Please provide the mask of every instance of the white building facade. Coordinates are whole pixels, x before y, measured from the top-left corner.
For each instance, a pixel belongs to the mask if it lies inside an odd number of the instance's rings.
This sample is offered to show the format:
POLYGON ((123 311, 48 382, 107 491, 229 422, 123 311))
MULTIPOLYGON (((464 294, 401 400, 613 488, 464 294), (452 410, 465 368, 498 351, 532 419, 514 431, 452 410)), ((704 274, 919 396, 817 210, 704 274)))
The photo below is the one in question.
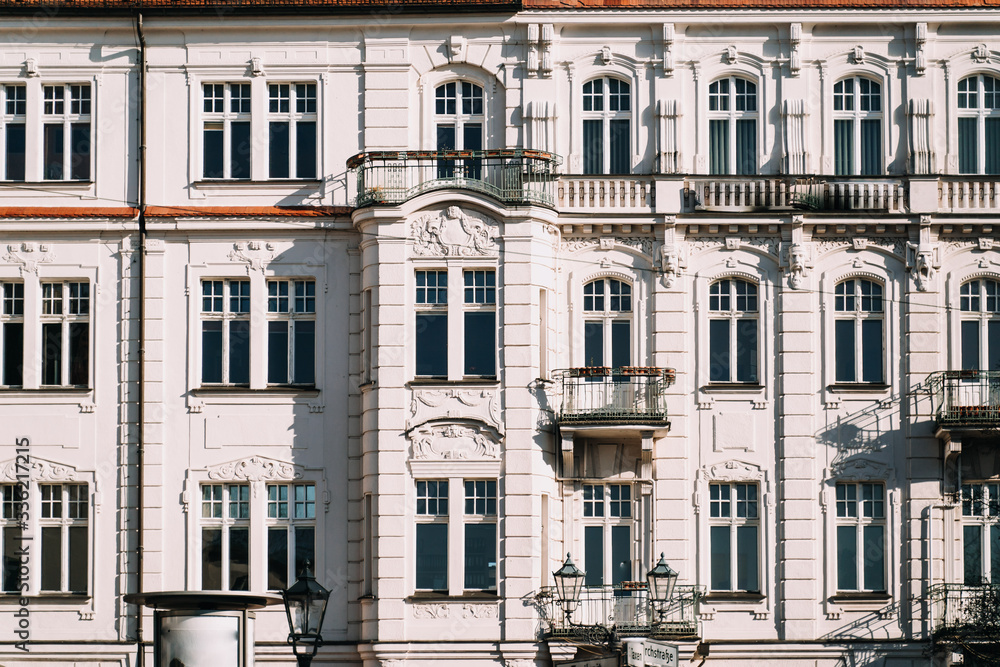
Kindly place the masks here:
MULTIPOLYGON (((440 664, 539 667, 605 654, 630 636, 675 642, 683 662, 809 665, 974 665, 982 645, 959 632, 974 600, 1000 583, 1000 466, 994 454, 1000 417, 1000 44, 994 12, 959 1, 930 6, 883 1, 859 9, 818 3, 526 3, 197 5, 154 1, 134 6, 0 3, 0 423, 5 424, 0 487, 0 663, 152 665, 153 614, 123 601, 124 594, 163 591, 282 591, 308 562, 332 594, 316 663, 376 667, 440 664), (554 575, 569 554, 586 576, 578 607, 567 617, 554 594, 554 575), (644 582, 661 555, 680 576, 672 602, 658 611, 644 582)), ((256 661, 292 665, 284 612, 276 608, 256 612, 256 661)))

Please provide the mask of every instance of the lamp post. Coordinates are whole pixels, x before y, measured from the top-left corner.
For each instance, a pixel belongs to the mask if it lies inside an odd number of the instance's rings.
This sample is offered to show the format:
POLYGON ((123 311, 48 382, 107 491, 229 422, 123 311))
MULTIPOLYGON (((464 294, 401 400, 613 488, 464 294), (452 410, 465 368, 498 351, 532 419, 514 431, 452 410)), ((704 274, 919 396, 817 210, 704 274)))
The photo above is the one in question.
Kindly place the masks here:
POLYGON ((571 556, 567 552, 567 559, 559 570, 553 573, 559 603, 565 613, 568 624, 572 625, 571 615, 578 605, 581 591, 586 573, 578 568, 572 561, 571 556))
POLYGON ((310 568, 310 564, 306 562, 304 570, 294 584, 283 592, 282 596, 284 603, 290 632, 287 641, 293 646, 293 652, 300 667, 309 667, 319 647, 323 642, 320 633, 325 615, 330 592, 317 582, 310 568))
POLYGON ((646 574, 648 593, 659 616, 657 624, 662 623, 669 602, 673 595, 673 591, 679 574, 670 568, 666 562, 664 555, 661 551, 660 561, 646 574))

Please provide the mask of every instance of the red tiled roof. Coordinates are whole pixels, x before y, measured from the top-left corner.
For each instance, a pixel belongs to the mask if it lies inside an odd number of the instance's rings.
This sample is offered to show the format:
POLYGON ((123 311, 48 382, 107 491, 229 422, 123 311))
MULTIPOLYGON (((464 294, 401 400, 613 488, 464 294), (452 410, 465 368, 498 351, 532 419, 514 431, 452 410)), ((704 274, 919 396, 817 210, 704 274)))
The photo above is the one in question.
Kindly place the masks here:
POLYGON ((350 214, 351 208, 346 206, 291 206, 287 207, 275 206, 221 207, 210 206, 200 207, 183 207, 149 206, 146 210, 147 217, 327 217, 346 216, 350 214))
POLYGON ((368 13, 375 9, 391 12, 443 12, 461 10, 484 11, 517 11, 521 5, 521 0, 0 0, 0 7, 6 12, 32 12, 40 9, 57 10, 63 13, 83 14, 101 12, 123 13, 139 11, 150 11, 157 14, 209 11, 222 16, 228 13, 286 13, 299 12, 303 9, 328 11, 338 13, 368 13))
POLYGON ((730 9, 933 9, 991 7, 1000 6, 1000 0, 523 0, 523 9, 530 10, 605 9, 645 9, 668 10, 688 9, 705 10, 730 9))
POLYGON ((138 216, 138 209, 127 207, 0 207, 0 219, 7 218, 133 218, 138 216))

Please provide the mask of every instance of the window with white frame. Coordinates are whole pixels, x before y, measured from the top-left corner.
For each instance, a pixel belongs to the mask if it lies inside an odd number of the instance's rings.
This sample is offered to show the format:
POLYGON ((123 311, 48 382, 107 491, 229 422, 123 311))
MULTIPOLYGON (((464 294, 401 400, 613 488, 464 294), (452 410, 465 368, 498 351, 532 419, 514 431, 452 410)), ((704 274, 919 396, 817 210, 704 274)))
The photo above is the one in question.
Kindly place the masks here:
POLYGON ((848 592, 858 591, 873 592, 886 592, 886 548, 885 533, 886 529, 885 488, 882 482, 842 483, 836 483, 836 538, 837 590, 848 592))
MULTIPOLYGON (((27 522, 33 513, 28 505, 27 484, 0 484, 0 538, 0 549, 2 549, 2 565, 0 587, 4 593, 26 592, 30 590, 30 581, 22 581, 21 569, 24 544, 23 536, 28 528, 27 522)), ((30 569, 25 567, 26 574, 30 574, 30 569)))
POLYGON ((632 365, 632 320, 633 302, 632 285, 627 282, 613 278, 602 278, 586 283, 583 287, 584 337, 584 366, 609 366, 617 368, 632 365))
POLYGON ((289 178, 315 179, 317 171, 317 102, 316 83, 273 83, 268 85, 269 177, 273 179, 289 178))
POLYGON ((463 333, 464 347, 464 376, 474 376, 491 377, 496 375, 496 333, 496 273, 492 270, 467 269, 463 271, 464 285, 464 329, 463 333))
POLYGON ((416 342, 416 376, 448 377, 448 272, 444 270, 416 270, 415 302, 416 306, 415 334, 416 342))
POLYGON ((631 172, 631 128, 632 116, 630 83, 624 80, 612 77, 602 77, 585 82, 582 87, 583 147, 583 170, 585 174, 627 174, 631 172))
POLYGON ((301 574, 307 564, 316 565, 316 501, 314 484, 267 484, 267 590, 284 590, 301 574))
POLYGON ((269 279, 267 283, 268 297, 267 315, 268 321, 268 384, 290 384, 311 385, 315 383, 315 339, 316 333, 315 280, 304 280, 269 279))
POLYGON ((960 288, 960 313, 961 366, 962 370, 1000 370, 1000 282, 987 278, 980 278, 964 282, 960 288))
POLYGON ((835 287, 835 319, 834 324, 835 352, 835 381, 839 383, 881 383, 885 381, 884 358, 884 289, 880 283, 869 279, 853 278, 838 283, 835 287))
POLYGON ((0 154, 2 161, 2 179, 13 181, 24 181, 26 177, 26 147, 27 87, 23 84, 7 84, 0 87, 0 122, 3 126, 3 131, 0 135, 0 140, 3 144, 0 154))
POLYGON ((248 591, 250 583, 250 484, 202 484, 201 541, 201 586, 203 590, 248 591))
MULTIPOLYGON (((452 81, 435 87, 435 98, 434 115, 436 131, 436 150, 441 151, 463 150, 468 151, 478 151, 484 148, 485 113, 484 108, 484 92, 482 86, 466 81, 452 81)), ((456 171, 466 178, 481 179, 481 161, 469 158, 464 160, 438 159, 437 178, 451 178, 456 175, 456 171)))
POLYGON ((583 525, 585 586, 615 585, 633 580, 633 524, 634 520, 632 484, 582 484, 582 521, 583 525))
POLYGON ((250 380, 250 280, 202 280, 201 328, 202 384, 248 385, 250 380))
POLYGON ((90 180, 91 168, 91 86, 86 84, 43 85, 43 179, 48 180, 90 180))
POLYGON ((0 307, 0 360, 0 384, 10 387, 21 386, 23 382, 24 352, 24 284, 20 282, 0 282, 0 295, 2 295, 2 307, 0 307))
POLYGON ((760 382, 759 361, 759 323, 758 284, 740 278, 724 278, 711 284, 709 290, 709 381, 714 382, 734 382, 755 384, 760 382))
POLYGON ((41 282, 42 297, 41 322, 41 384, 48 386, 89 386, 90 314, 90 283, 85 281, 41 282))
POLYGON ((993 175, 1000 174, 1000 78, 987 74, 978 74, 961 79, 958 84, 958 138, 959 172, 963 174, 978 174, 993 175))
POLYGON ((464 589, 496 591, 497 585, 497 480, 473 480, 465 479, 464 484, 465 489, 464 518, 464 589))
POLYGON ((203 88, 203 163, 202 176, 206 179, 249 179, 251 175, 251 157, 253 150, 251 138, 251 85, 247 83, 204 83, 203 88))
POLYGON ((417 480, 416 485, 416 502, 415 589, 422 590, 447 591, 449 586, 448 577, 448 528, 449 506, 449 482, 445 480, 417 480))
POLYGON ((833 90, 834 118, 834 158, 836 175, 879 175, 883 174, 882 161, 882 127, 883 109, 880 83, 866 77, 856 76, 836 81, 833 90))
POLYGON ((964 583, 968 585, 979 585, 991 583, 1000 583, 1000 483, 994 482, 988 483, 979 482, 962 484, 963 561, 964 583))
POLYGON ((758 484, 751 483, 711 483, 709 487, 710 587, 712 591, 760 592, 760 524, 758 484))
POLYGON ((462 269, 461 300, 455 308, 462 308, 462 313, 455 313, 460 329, 452 332, 453 336, 461 336, 461 345, 449 344, 449 323, 448 270, 423 269, 415 271, 415 370, 417 376, 448 378, 453 369, 462 368, 462 377, 496 377, 497 296, 496 273, 493 269, 462 269))
POLYGON ((756 83, 741 77, 731 76, 713 81, 709 86, 709 165, 711 174, 757 174, 757 130, 759 118, 756 83))

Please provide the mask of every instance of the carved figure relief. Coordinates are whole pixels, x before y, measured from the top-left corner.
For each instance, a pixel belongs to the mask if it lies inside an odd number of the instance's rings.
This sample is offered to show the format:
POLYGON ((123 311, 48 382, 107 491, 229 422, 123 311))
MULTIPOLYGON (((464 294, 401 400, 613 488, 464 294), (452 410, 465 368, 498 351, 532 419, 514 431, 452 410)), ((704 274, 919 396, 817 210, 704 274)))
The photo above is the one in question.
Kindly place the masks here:
POLYGON ((30 242, 15 244, 6 245, 6 251, 1 259, 7 263, 19 265, 21 275, 28 273, 37 274, 38 263, 49 263, 53 261, 54 257, 49 244, 38 244, 30 242))
POLYGON ((813 265, 812 248, 811 244, 797 243, 793 243, 788 246, 786 255, 789 286, 793 289, 803 289, 806 285, 807 278, 813 265))
POLYGON ((666 244, 660 247, 660 260, 663 279, 663 285, 668 289, 673 287, 681 273, 680 252, 679 248, 675 245, 671 244, 666 244))
POLYGON ((500 455, 499 443, 493 436, 483 429, 474 425, 452 424, 424 425, 409 434, 412 445, 412 459, 456 460, 497 459, 500 455))
POLYGON ((451 206, 441 212, 425 213, 415 218, 411 224, 414 254, 422 256, 433 255, 456 256, 493 256, 498 254, 497 240, 499 225, 496 221, 481 215, 467 213, 457 206, 451 206))
POLYGON ((730 460, 721 463, 709 466, 705 466, 702 470, 702 475, 704 479, 711 481, 742 481, 763 480, 763 472, 759 466, 742 461, 736 460, 730 460))
POLYGON ((268 264, 273 258, 275 254, 275 246, 271 243, 264 243, 260 241, 248 241, 246 242, 238 242, 233 244, 233 249, 228 256, 231 261, 236 262, 245 262, 248 266, 248 270, 254 270, 264 272, 268 264))

